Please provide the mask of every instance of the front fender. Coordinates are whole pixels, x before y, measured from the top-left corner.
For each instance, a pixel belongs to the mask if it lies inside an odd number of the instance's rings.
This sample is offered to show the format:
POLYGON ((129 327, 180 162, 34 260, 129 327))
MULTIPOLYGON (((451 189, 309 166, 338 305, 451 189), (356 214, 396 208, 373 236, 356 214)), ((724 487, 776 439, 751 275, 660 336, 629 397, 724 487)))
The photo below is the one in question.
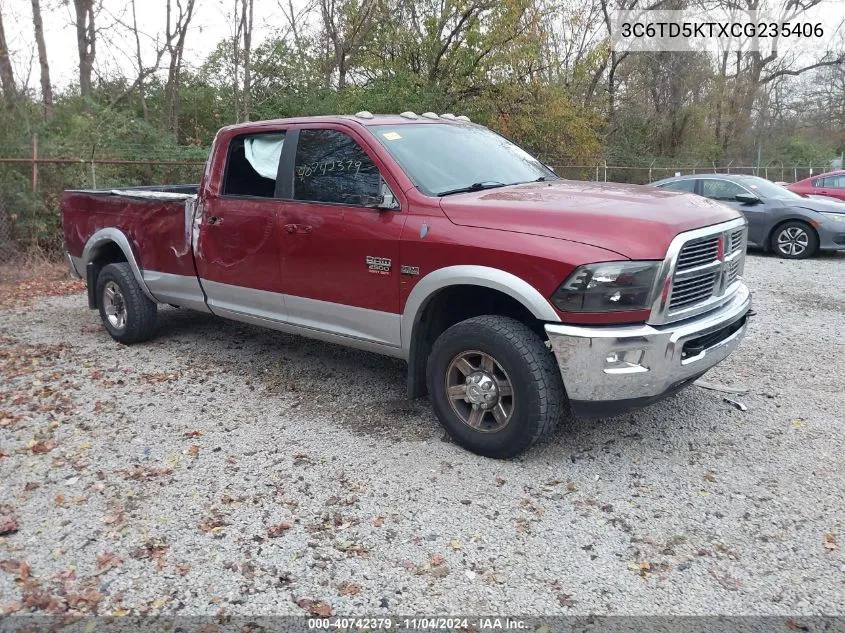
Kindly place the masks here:
POLYGON ((502 292, 519 302, 539 320, 545 322, 561 322, 560 318, 549 302, 539 291, 524 280, 511 273, 491 267, 474 265, 456 265, 438 269, 425 276, 415 285, 406 302, 401 321, 401 344, 404 358, 410 359, 413 333, 428 301, 440 290, 451 286, 466 285, 486 287, 502 292))

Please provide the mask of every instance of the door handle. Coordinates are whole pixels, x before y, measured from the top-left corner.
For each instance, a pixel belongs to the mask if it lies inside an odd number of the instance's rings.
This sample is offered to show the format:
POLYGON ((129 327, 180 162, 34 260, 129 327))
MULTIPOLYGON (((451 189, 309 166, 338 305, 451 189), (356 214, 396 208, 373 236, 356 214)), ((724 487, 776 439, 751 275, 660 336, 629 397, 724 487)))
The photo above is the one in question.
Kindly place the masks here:
POLYGON ((222 222, 222 218, 213 215, 208 218, 207 223, 209 226, 213 226, 220 225, 222 222))
POLYGON ((312 226, 308 225, 292 224, 288 224, 284 226, 284 227, 287 232, 291 234, 297 233, 302 234, 310 234, 313 230, 312 226))

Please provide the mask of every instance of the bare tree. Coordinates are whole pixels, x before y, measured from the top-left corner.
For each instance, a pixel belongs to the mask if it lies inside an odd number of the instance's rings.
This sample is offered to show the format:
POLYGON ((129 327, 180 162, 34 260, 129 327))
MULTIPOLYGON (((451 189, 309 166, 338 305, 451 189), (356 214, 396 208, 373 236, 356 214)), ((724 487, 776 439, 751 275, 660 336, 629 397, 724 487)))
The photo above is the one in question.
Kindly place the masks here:
POLYGON ((372 24, 377 4, 375 0, 338 0, 320 0, 321 13, 327 48, 330 55, 325 72, 326 85, 330 84, 332 72, 337 71, 337 89, 342 90, 346 85, 348 72, 360 51, 367 37, 372 32, 372 24))
POLYGON ((244 70, 242 108, 243 110, 243 120, 250 121, 250 103, 251 81, 251 52, 253 21, 253 10, 254 0, 242 0, 242 15, 241 19, 242 25, 241 29, 243 36, 243 60, 244 70))
POLYGON ((14 103, 16 96, 15 82, 9 53, 6 41, 2 13, 0 10, 0 82, 2 86, 4 97, 7 107, 11 107, 14 103))
POLYGON ((180 78, 184 53, 185 42, 189 26, 194 14, 197 0, 175 0, 176 11, 174 16, 172 4, 174 0, 167 0, 166 16, 165 47, 169 55, 169 61, 167 81, 165 91, 167 126, 172 133, 178 133, 180 92, 181 92, 180 78))
POLYGON ((76 19, 75 23, 79 61, 79 74, 80 94, 86 102, 86 110, 89 106, 87 101, 93 97, 92 84, 92 74, 96 51, 95 0, 73 0, 74 4, 76 19))
POLYGON ((133 83, 120 93, 112 98, 110 105, 114 106, 128 96, 133 90, 137 89, 138 95, 138 101, 142 111, 143 118, 148 121, 149 115, 146 100, 146 91, 145 84, 146 78, 157 71, 166 50, 166 46, 156 47, 156 57, 152 66, 144 66, 141 43, 141 35, 137 25, 136 0, 130 0, 130 4, 132 19, 132 25, 127 25, 132 33, 135 45, 135 63, 137 67, 137 75, 133 83))
POLYGON ((32 7, 34 31, 37 47, 40 66, 40 78, 42 97, 43 110, 45 119, 50 120, 53 115, 53 97, 49 66, 47 55, 40 4, 40 0, 31 0, 32 7))

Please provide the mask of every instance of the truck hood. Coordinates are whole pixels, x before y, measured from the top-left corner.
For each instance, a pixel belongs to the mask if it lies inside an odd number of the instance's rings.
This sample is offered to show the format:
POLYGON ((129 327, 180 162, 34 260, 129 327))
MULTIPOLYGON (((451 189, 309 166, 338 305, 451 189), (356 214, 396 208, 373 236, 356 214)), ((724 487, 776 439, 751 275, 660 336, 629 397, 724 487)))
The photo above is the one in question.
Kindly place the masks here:
POLYGON ((537 235, 579 242, 612 251, 631 259, 659 260, 665 257, 670 242, 678 233, 735 219, 742 216, 738 212, 705 198, 690 194, 662 190, 643 186, 561 180, 531 183, 443 197, 440 205, 453 224, 537 235))

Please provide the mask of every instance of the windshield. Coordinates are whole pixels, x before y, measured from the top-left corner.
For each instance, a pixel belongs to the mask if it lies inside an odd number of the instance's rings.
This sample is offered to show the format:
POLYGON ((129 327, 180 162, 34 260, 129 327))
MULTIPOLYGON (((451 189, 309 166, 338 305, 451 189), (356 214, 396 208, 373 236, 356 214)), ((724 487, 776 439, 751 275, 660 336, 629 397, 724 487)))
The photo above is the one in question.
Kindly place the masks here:
POLYGON ((497 134, 480 126, 464 124, 404 124, 372 126, 373 133, 399 163, 409 177, 424 194, 436 196, 546 179, 550 180, 558 178, 552 171, 526 152, 497 134))
POLYGON ((789 200, 800 199, 804 197, 791 191, 766 179, 754 176, 748 176, 738 180, 739 184, 743 185, 750 189, 754 193, 762 197, 783 200, 789 200))

